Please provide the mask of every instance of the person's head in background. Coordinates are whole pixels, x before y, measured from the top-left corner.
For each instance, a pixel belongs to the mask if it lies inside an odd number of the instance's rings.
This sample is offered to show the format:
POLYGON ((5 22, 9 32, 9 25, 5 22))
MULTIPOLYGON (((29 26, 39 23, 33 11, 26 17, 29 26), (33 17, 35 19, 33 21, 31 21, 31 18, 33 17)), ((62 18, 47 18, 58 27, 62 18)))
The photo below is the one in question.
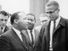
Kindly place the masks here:
POLYGON ((45 14, 47 13, 43 13, 41 14, 40 14, 39 18, 41 25, 45 24, 49 21, 49 17, 45 14))
POLYGON ((27 28, 27 24, 25 18, 25 13, 23 12, 17 12, 13 14, 12 15, 10 21, 12 26, 18 30, 20 31, 28 29, 27 28))
POLYGON ((0 26, 3 26, 1 27, 6 26, 7 21, 9 17, 9 14, 5 11, 1 11, 0 14, 0 26))
POLYGON ((36 22, 36 19, 34 14, 32 13, 28 13, 27 15, 26 13, 26 18, 28 25, 28 29, 31 30, 33 29, 36 22))
POLYGON ((46 3, 45 8, 45 12, 50 19, 52 20, 56 20, 59 16, 59 10, 60 12, 59 7, 59 3, 56 1, 48 1, 50 2, 46 3))

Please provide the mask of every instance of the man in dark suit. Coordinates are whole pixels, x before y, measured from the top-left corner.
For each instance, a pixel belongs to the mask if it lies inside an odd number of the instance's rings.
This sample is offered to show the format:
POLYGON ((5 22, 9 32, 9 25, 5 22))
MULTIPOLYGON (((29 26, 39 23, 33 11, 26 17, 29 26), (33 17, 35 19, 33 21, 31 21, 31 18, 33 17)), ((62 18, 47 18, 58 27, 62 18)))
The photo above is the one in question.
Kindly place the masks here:
POLYGON ((46 25, 46 24, 42 26, 42 28, 40 32, 39 38, 38 42, 39 40, 37 47, 38 47, 37 51, 68 51, 68 20, 65 19, 60 16, 59 13, 60 9, 59 11, 59 6, 58 2, 54 1, 50 1, 46 4, 45 8, 45 12, 50 19, 50 20, 47 26, 46 25), (55 22, 54 23, 54 21, 55 21, 55 22))
POLYGON ((15 12, 17 13, 12 14, 10 21, 11 21, 12 27, 10 30, 0 36, 0 51, 29 51, 29 43, 26 39, 26 36, 24 35, 28 35, 24 33, 25 29, 26 31, 28 27, 27 24, 25 17, 25 13, 19 12, 15 12), (23 32, 22 33, 22 31, 23 31, 23 32))
POLYGON ((9 27, 5 24, 7 24, 7 21, 9 17, 9 14, 5 11, 0 11, 0 34, 1 34, 9 30, 9 27))
POLYGON ((36 29, 35 28, 36 19, 34 14, 30 13, 26 14, 26 18, 28 25, 28 27, 27 31, 29 36, 30 42, 31 47, 32 45, 33 50, 31 50, 29 51, 34 51, 35 49, 36 44, 37 44, 39 33, 40 32, 36 29))

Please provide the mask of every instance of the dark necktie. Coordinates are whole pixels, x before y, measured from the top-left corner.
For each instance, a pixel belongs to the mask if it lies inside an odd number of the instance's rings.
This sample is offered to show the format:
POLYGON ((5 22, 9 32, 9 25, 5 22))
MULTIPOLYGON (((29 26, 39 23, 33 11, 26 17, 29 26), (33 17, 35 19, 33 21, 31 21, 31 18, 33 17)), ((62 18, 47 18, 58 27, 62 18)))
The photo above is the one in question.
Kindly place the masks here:
POLYGON ((0 32, 4 32, 2 31, 3 29, 3 27, 0 27, 0 32))
POLYGON ((22 41, 24 44, 25 46, 27 44, 27 40, 25 35, 21 32, 22 33, 20 33, 22 37, 22 41))
POLYGON ((32 40, 32 44, 34 44, 33 36, 32 31, 31 29, 30 32, 32 40))

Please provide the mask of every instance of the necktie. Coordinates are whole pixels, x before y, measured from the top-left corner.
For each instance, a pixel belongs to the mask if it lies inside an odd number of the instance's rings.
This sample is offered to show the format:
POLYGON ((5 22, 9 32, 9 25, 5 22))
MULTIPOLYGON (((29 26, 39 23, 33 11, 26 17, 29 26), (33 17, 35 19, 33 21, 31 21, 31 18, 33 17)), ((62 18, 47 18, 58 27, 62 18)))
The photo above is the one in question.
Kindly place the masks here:
POLYGON ((50 46, 49 50, 52 51, 53 51, 53 35, 55 28, 55 21, 51 21, 50 26, 50 46))
POLYGON ((30 32, 32 40, 32 45, 34 43, 32 31, 31 29, 30 32))
POLYGON ((27 40, 25 35, 21 32, 20 35, 21 33, 22 40, 25 46, 27 44, 27 40))
POLYGON ((0 32, 4 32, 2 31, 3 29, 3 27, 0 27, 0 32))
POLYGON ((4 32, 5 27, 1 27, 2 32, 4 32))

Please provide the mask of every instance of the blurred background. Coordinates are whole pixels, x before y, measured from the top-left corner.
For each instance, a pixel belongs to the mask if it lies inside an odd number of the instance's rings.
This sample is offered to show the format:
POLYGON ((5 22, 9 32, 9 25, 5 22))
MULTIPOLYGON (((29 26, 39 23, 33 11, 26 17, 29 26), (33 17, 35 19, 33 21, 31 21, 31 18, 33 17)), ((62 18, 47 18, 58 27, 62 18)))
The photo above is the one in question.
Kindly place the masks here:
MULTIPOLYGON (((50 0, 0 0, 0 10, 4 10, 7 11, 7 12, 12 14, 13 13, 19 11, 24 11, 26 13, 32 12, 31 13, 35 14, 37 22, 36 21, 37 24, 35 25, 39 25, 40 23, 38 18, 40 14, 45 12, 45 4, 50 0)), ((68 19, 68 8, 67 3, 68 5, 68 0, 55 0, 59 2, 60 6, 60 15, 65 18, 68 19)))

